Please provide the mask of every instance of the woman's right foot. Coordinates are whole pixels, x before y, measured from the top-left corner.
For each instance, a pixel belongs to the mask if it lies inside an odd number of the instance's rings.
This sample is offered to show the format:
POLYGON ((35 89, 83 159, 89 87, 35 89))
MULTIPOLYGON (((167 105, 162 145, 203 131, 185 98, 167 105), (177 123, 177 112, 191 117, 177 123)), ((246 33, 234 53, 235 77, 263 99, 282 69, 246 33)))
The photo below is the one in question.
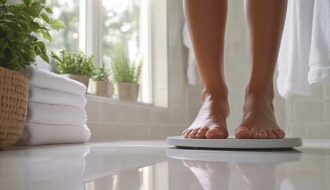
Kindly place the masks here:
POLYGON ((285 137, 285 133, 278 125, 276 121, 274 110, 273 99, 273 90, 272 88, 268 91, 263 91, 263 93, 258 93, 247 91, 245 100, 243 120, 237 129, 235 135, 237 139, 280 139, 285 137))
POLYGON ((182 134, 183 138, 202 139, 224 139, 228 137, 228 132, 226 124, 226 120, 229 114, 229 107, 226 94, 222 96, 217 93, 213 93, 217 95, 212 95, 208 93, 203 93, 203 104, 196 118, 189 128, 185 129, 182 134))

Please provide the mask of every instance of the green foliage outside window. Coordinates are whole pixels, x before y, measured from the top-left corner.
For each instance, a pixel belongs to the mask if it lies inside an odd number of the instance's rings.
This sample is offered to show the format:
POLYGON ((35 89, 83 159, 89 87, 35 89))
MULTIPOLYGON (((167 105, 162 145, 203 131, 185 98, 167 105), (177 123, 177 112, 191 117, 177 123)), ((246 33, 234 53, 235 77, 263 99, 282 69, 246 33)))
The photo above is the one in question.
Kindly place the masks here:
MULTIPOLYGON (((117 0, 103 0, 102 20, 103 22, 102 32, 103 36, 103 45, 102 43, 103 51, 103 57, 105 62, 109 62, 111 60, 111 56, 118 46, 123 46, 127 49, 130 50, 129 53, 138 53, 131 50, 134 49, 139 49, 139 32, 140 28, 139 24, 140 18, 140 8, 141 0, 128 0, 116 3, 109 3, 110 1, 115 2, 117 0), (126 8, 117 8, 122 6, 126 8), (131 43, 131 46, 128 44, 131 43)), ((130 58, 134 57, 138 55, 133 55, 128 57, 130 58)))
POLYGON ((82 22, 79 17, 80 5, 80 0, 47 0, 46 4, 47 6, 52 8, 56 13, 56 17, 65 23, 66 27, 66 29, 59 32, 55 33, 52 34, 54 39, 51 43, 46 43, 47 47, 51 50, 56 51, 60 49, 65 51, 74 52, 79 51, 79 24, 82 22))

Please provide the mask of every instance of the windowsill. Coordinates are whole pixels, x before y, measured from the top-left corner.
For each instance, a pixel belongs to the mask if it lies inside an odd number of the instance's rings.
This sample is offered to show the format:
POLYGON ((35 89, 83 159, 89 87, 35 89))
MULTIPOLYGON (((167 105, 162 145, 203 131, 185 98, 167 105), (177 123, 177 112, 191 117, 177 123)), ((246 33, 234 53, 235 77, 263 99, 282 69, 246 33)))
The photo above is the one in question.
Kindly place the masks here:
POLYGON ((102 103, 116 104, 132 106, 137 107, 143 107, 156 108, 167 109, 165 108, 156 106, 152 104, 148 103, 138 102, 130 101, 120 100, 108 97, 97 96, 92 94, 87 93, 85 96, 88 102, 89 101, 94 101, 102 103))

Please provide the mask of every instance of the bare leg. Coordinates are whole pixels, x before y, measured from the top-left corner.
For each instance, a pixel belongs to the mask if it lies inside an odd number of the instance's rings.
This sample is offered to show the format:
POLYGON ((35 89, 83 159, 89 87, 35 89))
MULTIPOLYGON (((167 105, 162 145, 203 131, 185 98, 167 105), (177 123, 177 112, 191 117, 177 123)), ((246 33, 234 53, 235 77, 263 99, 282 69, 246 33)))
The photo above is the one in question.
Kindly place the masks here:
POLYGON ((224 78, 223 65, 224 36, 227 12, 227 0, 184 0, 186 17, 188 21, 188 25, 190 32, 198 65, 202 80, 204 84, 204 89, 202 93, 202 97, 203 105, 194 122, 183 133, 184 138, 227 138, 228 134, 226 126, 226 119, 229 113, 229 108, 227 98, 227 89, 224 78))
POLYGON ((251 41, 250 45, 252 68, 252 74, 246 91, 243 120, 236 132, 236 138, 282 138, 285 136, 284 132, 280 129, 276 122, 274 114, 273 100, 274 94, 273 83, 273 79, 282 33, 286 12, 287 0, 246 0, 245 2, 246 14, 248 22, 250 37, 251 41))

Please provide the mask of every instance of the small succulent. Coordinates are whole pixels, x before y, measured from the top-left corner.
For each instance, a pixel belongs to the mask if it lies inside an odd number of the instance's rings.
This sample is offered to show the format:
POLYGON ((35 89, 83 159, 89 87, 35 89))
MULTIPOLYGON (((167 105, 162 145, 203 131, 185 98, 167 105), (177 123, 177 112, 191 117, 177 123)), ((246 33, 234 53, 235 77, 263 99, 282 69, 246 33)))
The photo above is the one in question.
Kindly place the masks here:
POLYGON ((112 56, 111 63, 111 69, 113 77, 113 81, 116 83, 139 83, 141 75, 142 67, 142 61, 137 64, 131 63, 128 56, 128 52, 126 48, 121 47, 120 45, 114 52, 112 56))
POLYGON ((52 58, 55 60, 56 64, 57 71, 62 74, 70 74, 83 75, 87 76, 92 77, 94 72, 93 57, 94 56, 87 56, 83 53, 81 52, 77 53, 73 53, 62 51, 61 51, 59 56, 53 52, 52 53, 52 58))
POLYGON ((105 69, 104 67, 100 68, 95 68, 93 74, 92 78, 97 81, 108 81, 109 74, 108 73, 105 69))

